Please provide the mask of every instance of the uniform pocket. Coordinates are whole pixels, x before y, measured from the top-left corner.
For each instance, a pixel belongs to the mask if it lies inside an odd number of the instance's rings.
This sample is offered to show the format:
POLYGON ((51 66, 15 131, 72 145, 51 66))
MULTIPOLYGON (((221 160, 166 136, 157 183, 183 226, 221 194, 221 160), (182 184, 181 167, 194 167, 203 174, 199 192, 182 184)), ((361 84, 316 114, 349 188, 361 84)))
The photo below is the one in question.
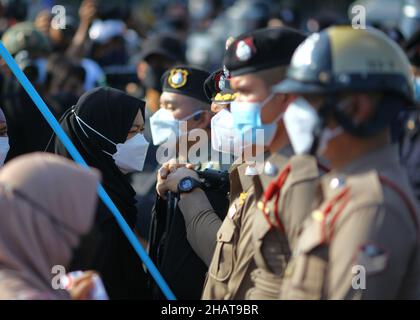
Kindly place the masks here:
POLYGON ((217 242, 213 260, 209 269, 209 276, 210 276, 218 281, 224 281, 228 279, 232 272, 233 266, 233 242, 235 231, 235 226, 231 219, 227 217, 220 228, 217 234, 217 242))
POLYGON ((253 235, 252 239, 254 248, 254 259, 258 267, 265 269, 268 269, 262 250, 263 241, 268 232, 270 232, 270 227, 269 225, 260 212, 256 212, 257 216, 255 216, 252 229, 253 235))
POLYGON ((291 278, 292 291, 289 291, 291 299, 321 299, 323 290, 324 281, 327 265, 326 261, 321 257, 311 254, 302 254, 293 261, 295 269, 291 278))
POLYGON ((317 230, 311 227, 308 231, 307 229, 299 240, 298 249, 299 249, 298 253, 293 256, 287 268, 285 276, 287 284, 282 292, 282 298, 287 299, 321 299, 323 295, 323 290, 328 262, 327 263, 328 248, 322 242, 317 230))

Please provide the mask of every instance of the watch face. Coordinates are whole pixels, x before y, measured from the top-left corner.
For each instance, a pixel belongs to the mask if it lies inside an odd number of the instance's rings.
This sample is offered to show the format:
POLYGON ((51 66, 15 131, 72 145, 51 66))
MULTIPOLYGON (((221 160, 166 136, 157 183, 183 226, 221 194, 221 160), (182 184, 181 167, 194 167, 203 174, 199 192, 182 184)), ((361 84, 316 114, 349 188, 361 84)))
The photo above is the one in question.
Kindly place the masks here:
POLYGON ((184 180, 183 180, 181 184, 181 188, 184 190, 190 190, 192 187, 192 181, 190 179, 186 179, 184 180))

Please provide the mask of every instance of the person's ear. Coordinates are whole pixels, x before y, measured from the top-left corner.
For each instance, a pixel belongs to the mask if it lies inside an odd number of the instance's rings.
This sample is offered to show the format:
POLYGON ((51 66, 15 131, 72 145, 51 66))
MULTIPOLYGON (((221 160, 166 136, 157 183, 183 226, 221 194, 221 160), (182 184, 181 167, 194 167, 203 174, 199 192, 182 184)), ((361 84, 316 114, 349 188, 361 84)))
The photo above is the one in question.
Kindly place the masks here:
POLYGON ((373 116, 374 110, 374 102, 371 96, 367 94, 361 93, 352 95, 349 100, 351 102, 345 107, 346 111, 353 120, 354 124, 358 124, 366 122, 373 116))
POLYGON ((273 99, 273 103, 275 103, 277 105, 282 106, 287 98, 287 95, 283 94, 277 94, 279 93, 275 94, 274 93, 273 99))

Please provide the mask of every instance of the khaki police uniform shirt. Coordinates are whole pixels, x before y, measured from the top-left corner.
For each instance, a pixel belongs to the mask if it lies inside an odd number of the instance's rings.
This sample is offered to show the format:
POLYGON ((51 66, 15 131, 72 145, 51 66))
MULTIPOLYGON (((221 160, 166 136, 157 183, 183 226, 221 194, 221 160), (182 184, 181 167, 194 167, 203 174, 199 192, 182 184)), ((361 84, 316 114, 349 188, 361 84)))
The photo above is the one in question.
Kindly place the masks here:
MULTIPOLYGON (((198 256, 209 266, 213 258, 213 254, 215 250, 216 244, 222 242, 227 237, 226 228, 228 228, 230 236, 233 238, 233 230, 225 226, 223 230, 225 236, 222 238, 218 232, 223 222, 214 211, 204 192, 200 189, 195 189, 190 194, 186 195, 180 200, 178 205, 184 217, 187 233, 187 238, 191 246, 198 256)), ((232 216, 239 207, 249 207, 252 198, 247 197, 246 193, 252 185, 252 177, 245 175, 248 164, 236 164, 231 167, 229 174, 230 182, 230 208, 228 214, 232 216), (249 204, 245 206, 245 200, 249 204)), ((211 299, 224 299, 223 295, 211 296, 211 299)), ((225 245, 225 249, 229 247, 225 245)))
POLYGON ((253 194, 252 176, 244 174, 249 166, 246 164, 242 164, 230 172, 231 194, 231 203, 226 217, 216 235, 216 245, 207 276, 202 298, 219 300, 226 299, 243 299, 246 290, 242 288, 249 286, 250 279, 243 278, 248 268, 253 268, 250 264, 252 261, 252 249, 250 245, 250 229, 255 208, 255 200, 253 194))
POLYGON ((387 146, 370 153, 354 161, 344 169, 330 173, 322 177, 317 192, 316 208, 305 222, 298 239, 292 258, 287 267, 280 292, 280 299, 420 299, 420 257, 418 231, 419 210, 412 194, 405 171, 400 165, 396 146, 387 146), (403 195, 385 183, 382 176, 398 186, 403 195), (414 212, 410 211, 403 197, 407 197, 414 208, 414 212))
MULTIPOLYGON (((235 175, 232 171, 231 178, 231 197, 232 201, 227 215, 217 234, 217 242, 214 254, 210 265, 202 298, 205 299, 244 299, 247 291, 252 287, 251 275, 252 271, 256 268, 254 258, 253 260, 254 252, 252 240, 252 228, 257 210, 257 201, 254 185, 254 180, 258 178, 258 175, 247 175, 247 164, 239 165, 235 175)), ((279 156, 282 160, 281 163, 287 162, 286 150, 283 150, 279 156)))
POLYGON ((253 232, 253 244, 255 252, 254 259, 257 267, 250 275, 255 285, 248 292, 246 298, 251 300, 262 299, 278 299, 281 281, 287 264, 291 255, 291 249, 296 241, 297 235, 302 223, 309 214, 319 175, 318 163, 315 157, 304 155, 294 155, 287 163, 279 163, 277 159, 272 159, 273 165, 285 168, 287 166, 290 170, 284 183, 279 191, 279 197, 267 202, 264 210, 262 205, 265 192, 271 183, 278 179, 284 172, 279 172, 273 177, 269 169, 270 159, 266 164, 264 172, 257 180, 255 187, 257 196, 259 200, 258 204, 259 210, 254 219, 253 232), (274 205, 277 199, 278 213, 276 220, 274 205), (278 228, 278 218, 285 230, 278 228), (266 215, 261 211, 265 211, 266 215))

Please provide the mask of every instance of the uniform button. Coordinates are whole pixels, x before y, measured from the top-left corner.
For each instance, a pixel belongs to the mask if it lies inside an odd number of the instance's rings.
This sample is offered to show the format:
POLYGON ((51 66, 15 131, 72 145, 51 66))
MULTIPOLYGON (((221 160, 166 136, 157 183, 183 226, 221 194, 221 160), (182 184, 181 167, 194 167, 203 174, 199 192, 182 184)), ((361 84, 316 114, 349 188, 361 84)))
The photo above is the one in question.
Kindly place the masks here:
POLYGON ((255 281, 257 276, 256 277, 255 269, 251 274, 251 280, 254 281, 255 281))
POLYGON ((329 185, 331 189, 336 189, 344 185, 345 181, 344 178, 338 177, 336 177, 332 179, 331 180, 329 185))
POLYGON ((323 220, 323 216, 324 216, 322 211, 318 210, 316 210, 312 212, 312 218, 317 221, 321 221, 323 220))
POLYGON ((269 176, 276 176, 278 172, 278 168, 273 164, 269 161, 267 161, 264 166, 264 173, 269 176))

